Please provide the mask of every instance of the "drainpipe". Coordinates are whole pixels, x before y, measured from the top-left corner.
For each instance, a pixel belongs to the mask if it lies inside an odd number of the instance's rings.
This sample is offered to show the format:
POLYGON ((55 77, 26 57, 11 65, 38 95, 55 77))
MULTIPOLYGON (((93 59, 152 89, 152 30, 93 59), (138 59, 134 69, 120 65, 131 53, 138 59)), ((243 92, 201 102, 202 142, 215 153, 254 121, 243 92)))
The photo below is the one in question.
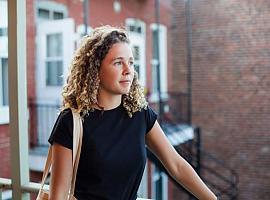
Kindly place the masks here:
MULTIPOLYGON (((157 31, 157 42, 156 46, 157 50, 157 63, 156 67, 157 73, 157 88, 158 92, 159 106, 159 112, 160 120, 162 119, 163 111, 162 103, 161 92, 161 88, 160 71, 160 64, 159 45, 159 34, 160 26, 159 28, 160 14, 160 9, 159 0, 155 0, 155 18, 157 27, 156 31, 157 31)), ((160 123, 162 123, 161 121, 160 123)))
POLYGON ((188 124, 192 125, 192 13, 191 8, 192 0, 186 0, 185 3, 185 13, 186 19, 187 37, 187 44, 186 42, 187 50, 187 63, 188 71, 187 75, 188 89, 188 124))
POLYGON ((89 22, 89 0, 83 0, 84 14, 83 12, 84 16, 84 20, 85 34, 86 36, 88 33, 87 29, 89 22))

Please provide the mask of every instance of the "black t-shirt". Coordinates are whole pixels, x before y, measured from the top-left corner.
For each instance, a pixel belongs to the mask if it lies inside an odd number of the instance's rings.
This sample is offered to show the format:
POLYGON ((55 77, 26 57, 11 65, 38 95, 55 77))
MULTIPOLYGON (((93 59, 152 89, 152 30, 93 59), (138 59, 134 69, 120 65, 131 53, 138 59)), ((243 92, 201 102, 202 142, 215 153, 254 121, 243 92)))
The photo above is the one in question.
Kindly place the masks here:
MULTIPOLYGON (((131 119, 122 105, 113 109, 105 111, 95 110, 84 118, 83 129, 83 139, 80 160, 77 174, 75 190, 75 197, 79 200, 135 200, 137 196, 137 191, 141 181, 146 161, 146 155, 145 136, 152 128, 157 118, 156 113, 149 107, 133 114, 131 119)), ((54 141, 72 150, 73 142, 73 119, 71 109, 66 109, 60 113, 52 131, 49 141, 52 145, 54 141)))

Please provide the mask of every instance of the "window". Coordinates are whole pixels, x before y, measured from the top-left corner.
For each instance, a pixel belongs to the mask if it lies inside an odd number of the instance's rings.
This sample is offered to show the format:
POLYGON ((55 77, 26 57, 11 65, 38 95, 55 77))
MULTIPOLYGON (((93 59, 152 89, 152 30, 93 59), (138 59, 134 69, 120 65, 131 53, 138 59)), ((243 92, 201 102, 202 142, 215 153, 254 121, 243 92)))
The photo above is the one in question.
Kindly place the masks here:
POLYGON ((159 63, 160 86, 161 96, 163 99, 167 98, 167 46, 167 30, 165 26, 160 24, 158 28, 156 24, 151 24, 152 36, 152 58, 151 62, 152 68, 152 89, 150 99, 150 101, 155 102, 158 100, 158 86, 157 69, 159 63))
POLYGON ((46 86, 61 86, 63 81, 62 82, 63 79, 61 77, 63 73, 63 66, 62 49, 63 45, 62 44, 62 35, 61 33, 58 33, 54 34, 48 34, 46 40, 47 44, 46 53, 46 86))
POLYGON ((7 58, 1 58, 1 64, 0 68, 1 72, 0 71, 1 75, 1 87, 0 87, 2 92, 0 101, 0 105, 3 106, 8 106, 8 66, 7 62, 8 64, 7 58))
POLYGON ((140 59, 140 47, 135 45, 132 47, 132 50, 134 58, 134 69, 138 72, 139 78, 140 76, 140 63, 139 65, 140 59))
POLYGON ((51 20, 55 20, 62 19, 64 18, 64 14, 61 12, 51 11, 47 9, 43 9, 41 8, 39 9, 38 10, 38 16, 40 19, 51 20))
POLYGON ((141 34, 142 32, 142 27, 139 25, 133 24, 135 25, 132 25, 128 26, 128 29, 130 32, 137 33, 141 34))
POLYGON ((42 8, 38 9, 38 17, 42 19, 48 19, 49 21, 50 17, 50 11, 46 9, 40 9, 42 8))
POLYGON ((41 1, 37 2, 37 9, 36 7, 37 13, 37 21, 54 20, 58 20, 63 19, 67 17, 67 9, 65 5, 56 2, 50 1, 41 1))
POLYGON ((2 1, 0 0, 0 6, 1 10, 0 15, 0 114, 0 124, 5 124, 9 123, 9 111, 8 86, 8 47, 7 26, 7 21, 8 23, 7 16, 7 1, 2 1))
POLYGON ((53 12, 53 19, 55 20, 59 19, 63 19, 64 18, 64 14, 61 12, 53 12))
POLYGON ((0 57, 0 114, 1 112, 0 119, 0 124, 5 124, 9 122, 9 115, 8 108, 9 110, 8 91, 8 59, 4 57, 0 57))
POLYGON ((142 20, 129 18, 127 19, 126 20, 126 26, 129 33, 130 40, 131 46, 133 52, 134 60, 134 67, 135 69, 138 73, 139 80, 143 87, 144 86, 146 85, 146 77, 145 50, 145 24, 142 20))

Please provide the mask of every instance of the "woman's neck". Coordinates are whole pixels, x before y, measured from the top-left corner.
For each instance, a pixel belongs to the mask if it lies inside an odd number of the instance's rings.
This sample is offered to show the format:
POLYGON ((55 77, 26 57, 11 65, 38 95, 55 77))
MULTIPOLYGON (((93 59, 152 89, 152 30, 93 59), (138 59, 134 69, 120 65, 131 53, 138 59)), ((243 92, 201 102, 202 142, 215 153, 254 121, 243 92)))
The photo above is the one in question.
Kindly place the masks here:
POLYGON ((121 104, 122 95, 107 95, 103 93, 99 93, 98 97, 97 108, 100 109, 105 110, 109 110, 113 109, 117 107, 121 104))

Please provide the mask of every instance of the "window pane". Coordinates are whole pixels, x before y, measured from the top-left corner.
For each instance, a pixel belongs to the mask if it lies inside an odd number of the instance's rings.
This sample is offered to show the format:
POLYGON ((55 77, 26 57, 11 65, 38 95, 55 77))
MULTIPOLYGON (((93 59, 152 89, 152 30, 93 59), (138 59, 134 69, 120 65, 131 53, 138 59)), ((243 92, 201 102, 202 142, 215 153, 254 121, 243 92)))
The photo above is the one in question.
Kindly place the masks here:
POLYGON ((55 20, 59 19, 63 19, 64 17, 63 13, 59 12, 54 12, 53 15, 53 19, 57 19, 55 20))
POLYGON ((47 57, 57 57, 62 56, 62 33, 58 33, 56 34, 48 34, 47 37, 47 57))
POLYGON ((152 93, 156 93, 157 91, 157 66, 154 62, 152 65, 152 93))
POLYGON ((140 59, 140 50, 139 46, 133 46, 132 49, 133 54, 134 58, 134 67, 135 71, 137 71, 139 79, 140 77, 140 67, 139 63, 140 59))
POLYGON ((142 29, 141 26, 138 26, 137 28, 137 32, 140 33, 142 33, 142 29))
POLYGON ((135 26, 131 25, 129 27, 129 31, 131 32, 135 32, 135 26))
POLYGON ((44 19, 50 19, 50 14, 49 10, 43 9, 38 9, 38 17, 44 19))
POLYGON ((133 25, 129 25, 128 28, 130 32, 138 33, 141 34, 142 33, 142 29, 141 25, 135 25, 137 24, 133 25))
POLYGON ((138 77, 140 80, 140 66, 138 64, 134 64, 134 70, 138 73, 138 77))
POLYGON ((61 61, 48 61, 46 64, 46 85, 49 86, 61 86, 63 82, 63 78, 61 77, 63 74, 63 62, 61 61))
POLYGON ((133 53, 134 59, 137 60, 135 61, 140 60, 140 51, 139 46, 133 46, 132 51, 133 49, 133 53))
POLYGON ((2 90, 3 94, 3 104, 4 106, 8 105, 8 61, 5 57, 5 59, 2 59, 2 80, 3 92, 2 90))
POLYGON ((158 47, 157 49, 158 45, 158 31, 157 30, 153 30, 152 34, 153 40, 152 48, 154 49, 152 49, 153 53, 153 58, 156 59, 158 58, 158 47))

